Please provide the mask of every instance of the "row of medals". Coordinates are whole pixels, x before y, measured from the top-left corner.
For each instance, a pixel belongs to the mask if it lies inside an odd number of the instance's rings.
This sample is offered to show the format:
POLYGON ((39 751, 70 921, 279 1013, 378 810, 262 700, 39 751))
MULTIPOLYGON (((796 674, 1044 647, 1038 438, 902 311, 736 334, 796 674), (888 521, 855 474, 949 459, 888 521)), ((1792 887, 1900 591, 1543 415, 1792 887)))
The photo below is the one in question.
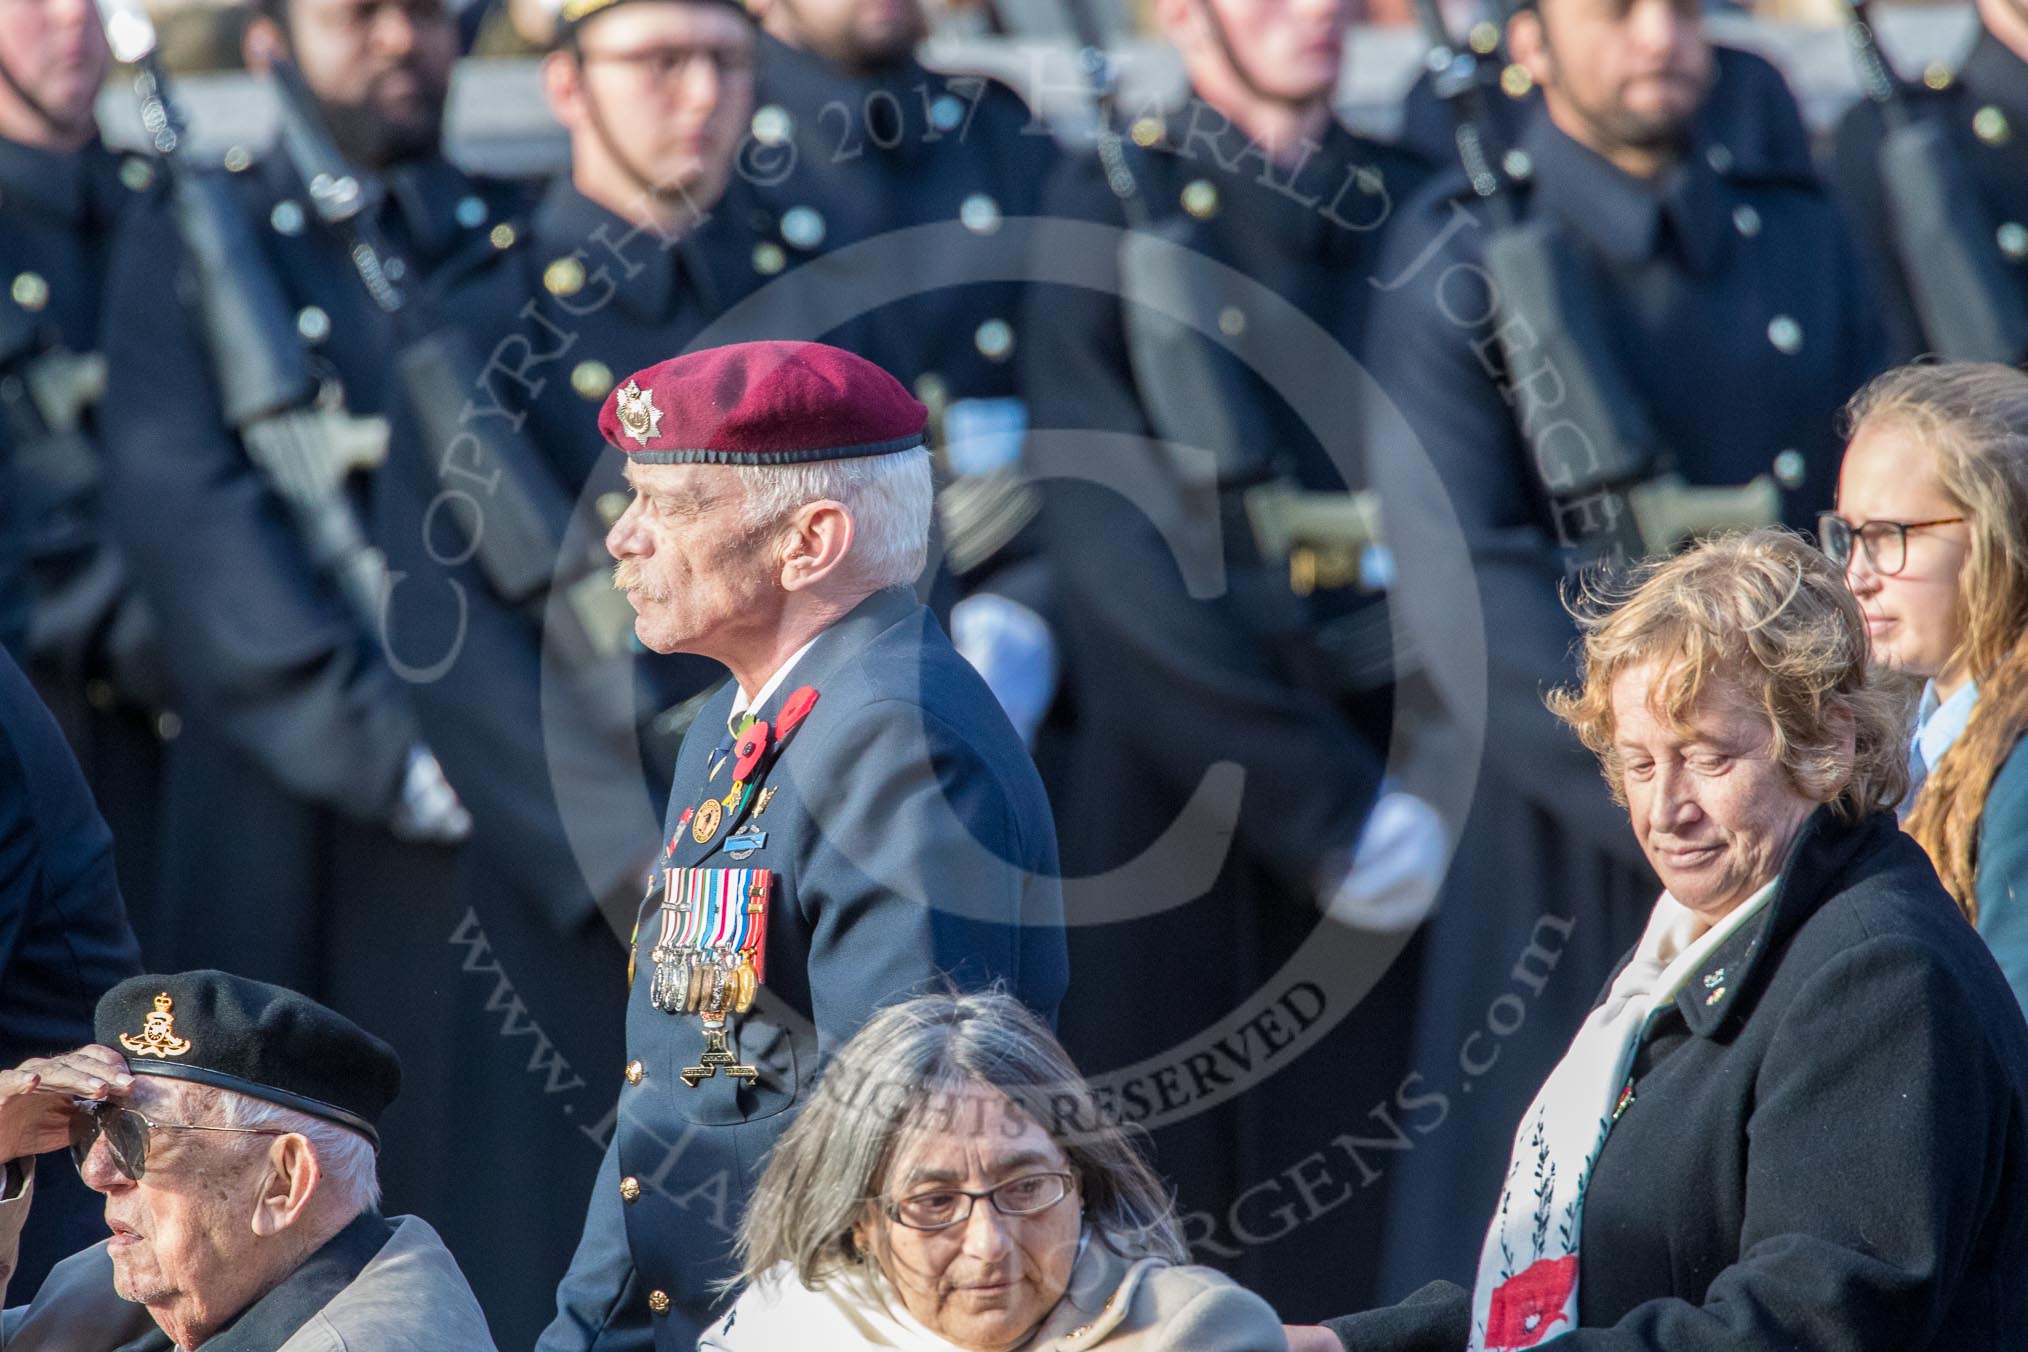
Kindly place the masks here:
POLYGON ((681 950, 659 944, 652 952, 654 971, 650 994, 654 1007, 667 1014, 701 1013, 708 1018, 722 1018, 727 1012, 748 1013, 757 994, 758 980, 749 956, 728 946, 681 950))

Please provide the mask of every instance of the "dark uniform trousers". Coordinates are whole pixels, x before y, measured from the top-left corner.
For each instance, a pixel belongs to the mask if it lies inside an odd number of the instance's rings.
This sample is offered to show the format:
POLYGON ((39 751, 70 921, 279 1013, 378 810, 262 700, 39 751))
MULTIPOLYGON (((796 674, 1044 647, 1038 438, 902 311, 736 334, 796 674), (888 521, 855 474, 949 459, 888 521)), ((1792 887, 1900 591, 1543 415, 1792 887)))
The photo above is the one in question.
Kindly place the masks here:
MULTIPOLYGON (((1473 807, 1430 937, 1431 966, 1413 1063, 1448 1106, 1445 1123, 1400 1159, 1383 1295, 1398 1296, 1436 1275, 1469 1280, 1516 1119, 1582 1019, 1603 977, 1641 929, 1656 887, 1588 752, 1546 711, 1541 694, 1575 675, 1568 659, 1576 634, 1559 598, 1568 567, 1588 557, 1600 503, 1557 498, 1545 487, 1516 422, 1520 390, 1548 388, 1540 357, 1506 362, 1494 334, 1520 335, 1480 269, 1490 222, 1455 175, 1410 204, 1388 248, 1374 320, 1373 371, 1406 423, 1383 423, 1368 444, 1383 495, 1394 491, 1400 466, 1433 464, 1468 542, 1478 596, 1429 599, 1484 622, 1486 641, 1485 755, 1473 807)), ((1738 486, 1765 475, 1779 483, 1782 520, 1802 526, 1831 501, 1841 446, 1835 416, 1845 398, 1886 363, 1887 348, 1854 245, 1829 201, 1811 180, 1747 167, 1707 135, 1655 183, 1632 179, 1540 117, 1523 136, 1533 173, 1513 197, 1523 221, 1550 223, 1586 271, 1585 293, 1562 302, 1595 306, 1615 362, 1655 427, 1665 463, 1692 485, 1738 486)))
POLYGON ((987 689, 905 587, 876 592, 819 637, 755 714, 775 726, 788 699, 807 685, 817 702, 754 781, 754 793, 702 842, 685 810, 730 791, 731 765, 716 762, 736 693, 729 684, 705 706, 678 759, 665 837, 669 869, 760 868, 774 874, 767 912, 764 987, 751 1013, 730 1016, 731 1050, 759 1076, 750 1086, 718 1073, 688 1087, 680 1077, 706 1045, 698 1017, 663 1013, 650 1000, 664 884, 658 874, 641 906, 627 1019, 627 1061, 610 1138, 575 1259, 557 1294, 557 1317, 538 1345, 543 1351, 648 1349, 687 1352, 714 1316, 714 1282, 728 1275, 731 1239, 766 1152, 811 1093, 851 1091, 818 1080, 826 1059, 879 1006, 952 983, 969 989, 998 981, 1044 1017, 1053 1016, 1067 983, 1055 836, 1034 766, 987 689))
MULTIPOLYGON (((540 1002, 531 970, 509 901, 477 848, 403 842, 388 829, 411 752, 435 739, 388 635, 369 634, 310 558, 287 514, 224 421, 195 310, 194 282, 164 203, 129 217, 113 257, 104 340, 110 370, 104 430, 113 518, 146 595, 164 621, 166 659, 184 732, 172 745, 163 804, 160 898, 151 961, 168 969, 215 966, 300 989, 389 1037, 404 1060, 406 1089, 383 1123, 382 1175, 390 1202, 430 1217, 476 1277, 502 1337, 531 1342, 541 1311, 525 1294, 552 1277, 528 1241, 545 1230, 545 1183, 569 1172, 574 1128, 557 1103, 583 1053, 566 1036, 576 1017, 598 1023, 596 996, 540 1002), (495 1134, 547 1132, 555 1158, 504 1188, 472 1187, 465 1167, 495 1134)), ((315 369, 341 384, 349 412, 396 417, 388 467, 353 487, 358 516, 370 528, 378 511, 379 483, 403 458, 390 326, 372 305, 336 241, 320 231, 286 163, 264 159, 235 177, 265 268, 278 280, 315 369)), ((429 157, 392 170, 372 211, 395 244, 423 273, 467 247, 511 242, 515 187, 470 178, 443 160, 429 157)), ((489 785, 469 777, 457 787, 480 797, 489 785)))
MULTIPOLYGON (((1949 211, 1969 215, 1997 246, 2024 298, 2028 298, 2028 148, 2028 63, 1981 24, 1974 45, 1959 68, 1930 67, 1921 83, 1907 85, 1904 95, 1917 117, 1937 120, 1948 130, 1947 144, 1960 156, 1973 184, 1976 200, 1950 204, 1949 211)), ((1933 349, 1911 299, 1907 264, 1895 248, 1878 157, 1886 126, 1880 107, 1863 99, 1842 117, 1833 140, 1832 182, 1846 206, 1878 285, 1900 353, 1910 356, 1933 349)))
MULTIPOLYGON (((1370 278, 1385 222, 1427 170, 1416 158, 1332 126, 1289 164, 1273 164, 1212 107, 1196 100, 1123 129, 1148 224, 1135 241, 1177 246, 1195 269, 1153 294, 1128 264, 1124 235, 1097 246, 1037 235, 1037 271, 1071 272, 1080 284, 1031 287, 1025 376, 1033 423, 1026 467, 1042 487, 1044 537, 1057 580, 1076 717, 1067 787, 1057 803, 1082 923, 1070 935, 1075 982, 1061 1018, 1065 1043, 1088 1075, 1141 1072, 1117 1087, 1124 1117, 1152 1126, 1157 1166, 1177 1187, 1194 1260, 1223 1266, 1285 1313, 1319 1312, 1376 1259, 1378 1203, 1370 1192, 1292 1227, 1275 1181, 1393 1095, 1411 1000, 1400 935, 1378 935, 1318 914, 1319 895, 1343 869, 1386 774, 1396 669, 1386 600, 1347 585, 1298 594, 1288 558, 1264 556, 1244 511, 1247 491, 1278 484, 1328 497, 1364 486, 1354 443, 1358 391, 1317 387, 1326 345, 1357 358, 1369 340, 1370 278), (1305 1019, 1329 1009, 1335 1024, 1299 1061, 1280 1053, 1297 1015, 1249 1035, 1245 1002, 1284 995, 1268 982, 1300 953, 1326 960, 1332 987, 1296 997, 1305 1019), (1188 311, 1207 293, 1219 297, 1178 342, 1202 360, 1185 376, 1165 357, 1166 306, 1188 311), (1182 1065, 1184 1043, 1220 1033, 1239 1059, 1206 1056, 1196 1079, 1182 1065), (1237 765, 1238 789, 1215 803, 1199 790, 1237 765), (1123 995, 1151 979, 1176 998, 1139 1002, 1123 995), (1165 832, 1193 847, 1155 869, 1165 832), (1289 1255, 1333 1252, 1329 1273, 1289 1255), (1190 455, 1215 458, 1215 484, 1191 464, 1190 455), (1202 588, 1206 565, 1224 570, 1222 586, 1202 588), (1192 1106, 1233 1084, 1227 1102, 1192 1106)), ((1044 199, 1045 218, 1123 226, 1128 218, 1094 157, 1066 163, 1044 199)))

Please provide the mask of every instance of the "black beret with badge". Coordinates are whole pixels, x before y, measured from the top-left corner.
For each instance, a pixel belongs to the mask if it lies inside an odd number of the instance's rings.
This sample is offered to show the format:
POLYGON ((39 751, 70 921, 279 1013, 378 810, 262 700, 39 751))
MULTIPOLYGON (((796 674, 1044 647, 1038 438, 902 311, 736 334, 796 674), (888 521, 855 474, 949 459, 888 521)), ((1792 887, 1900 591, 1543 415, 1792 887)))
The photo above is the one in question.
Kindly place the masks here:
POLYGON ((178 974, 137 976, 117 984, 99 1000, 94 1018, 97 1041, 123 1055, 132 1074, 174 1078, 235 1092, 309 1114, 363 1134, 378 1147, 377 1121, 400 1088, 400 1063, 392 1047, 343 1016, 292 990, 215 970, 198 970, 178 974))

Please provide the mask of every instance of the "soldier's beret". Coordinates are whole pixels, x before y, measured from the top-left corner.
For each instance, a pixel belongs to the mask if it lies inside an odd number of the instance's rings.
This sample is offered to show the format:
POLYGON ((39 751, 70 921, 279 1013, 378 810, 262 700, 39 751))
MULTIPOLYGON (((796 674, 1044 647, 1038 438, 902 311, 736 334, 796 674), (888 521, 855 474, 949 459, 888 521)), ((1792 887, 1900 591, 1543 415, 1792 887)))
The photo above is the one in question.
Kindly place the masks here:
POLYGON ((400 1088, 400 1065, 393 1048, 344 1017, 295 991, 215 970, 198 970, 176 974, 138 976, 121 982, 103 995, 95 1010, 97 1041, 123 1055, 132 1074, 169 1077, 232 1091, 297 1110, 359 1132, 378 1145, 377 1121, 400 1088))
MULTIPOLYGON (((554 41, 559 46, 573 40, 582 25, 592 17, 632 0, 565 0, 558 13, 554 41)), ((701 3, 723 5, 750 19, 754 17, 743 0, 685 0, 686 3, 701 3)))
POLYGON ((815 342, 759 341, 707 349, 670 359, 636 372, 607 395, 598 422, 606 441, 643 464, 781 465, 895 453, 923 445, 928 410, 895 378, 874 363, 841 349, 815 342))

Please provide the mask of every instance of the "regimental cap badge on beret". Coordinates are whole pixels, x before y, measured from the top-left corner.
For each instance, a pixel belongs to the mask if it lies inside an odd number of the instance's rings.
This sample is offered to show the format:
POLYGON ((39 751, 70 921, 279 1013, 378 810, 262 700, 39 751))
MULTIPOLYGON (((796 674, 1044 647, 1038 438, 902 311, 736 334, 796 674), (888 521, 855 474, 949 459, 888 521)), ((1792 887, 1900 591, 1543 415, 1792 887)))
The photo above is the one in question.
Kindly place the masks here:
POLYGON ((887 371, 852 352, 815 342, 760 341, 703 349, 639 370, 608 396, 601 410, 600 429, 608 443, 627 453, 635 463, 776 466, 897 453, 923 447, 927 408, 887 371))
POLYGON ((118 1041, 130 1054, 143 1057, 181 1057, 191 1052, 193 1044, 187 1039, 176 1036, 174 1027, 173 998, 164 991, 153 998, 153 1010, 145 1016, 140 1035, 120 1034, 118 1041))
MULTIPOLYGON (((630 0, 566 0, 558 12, 556 38, 558 44, 569 41, 579 26, 592 17, 630 0)), ((724 4, 751 18, 755 17, 750 6, 742 0, 685 0, 690 3, 724 4)))
POLYGON ((652 437, 659 435, 662 412, 654 403, 650 393, 640 388, 634 379, 629 378, 615 393, 617 420, 628 436, 644 447, 652 437))

